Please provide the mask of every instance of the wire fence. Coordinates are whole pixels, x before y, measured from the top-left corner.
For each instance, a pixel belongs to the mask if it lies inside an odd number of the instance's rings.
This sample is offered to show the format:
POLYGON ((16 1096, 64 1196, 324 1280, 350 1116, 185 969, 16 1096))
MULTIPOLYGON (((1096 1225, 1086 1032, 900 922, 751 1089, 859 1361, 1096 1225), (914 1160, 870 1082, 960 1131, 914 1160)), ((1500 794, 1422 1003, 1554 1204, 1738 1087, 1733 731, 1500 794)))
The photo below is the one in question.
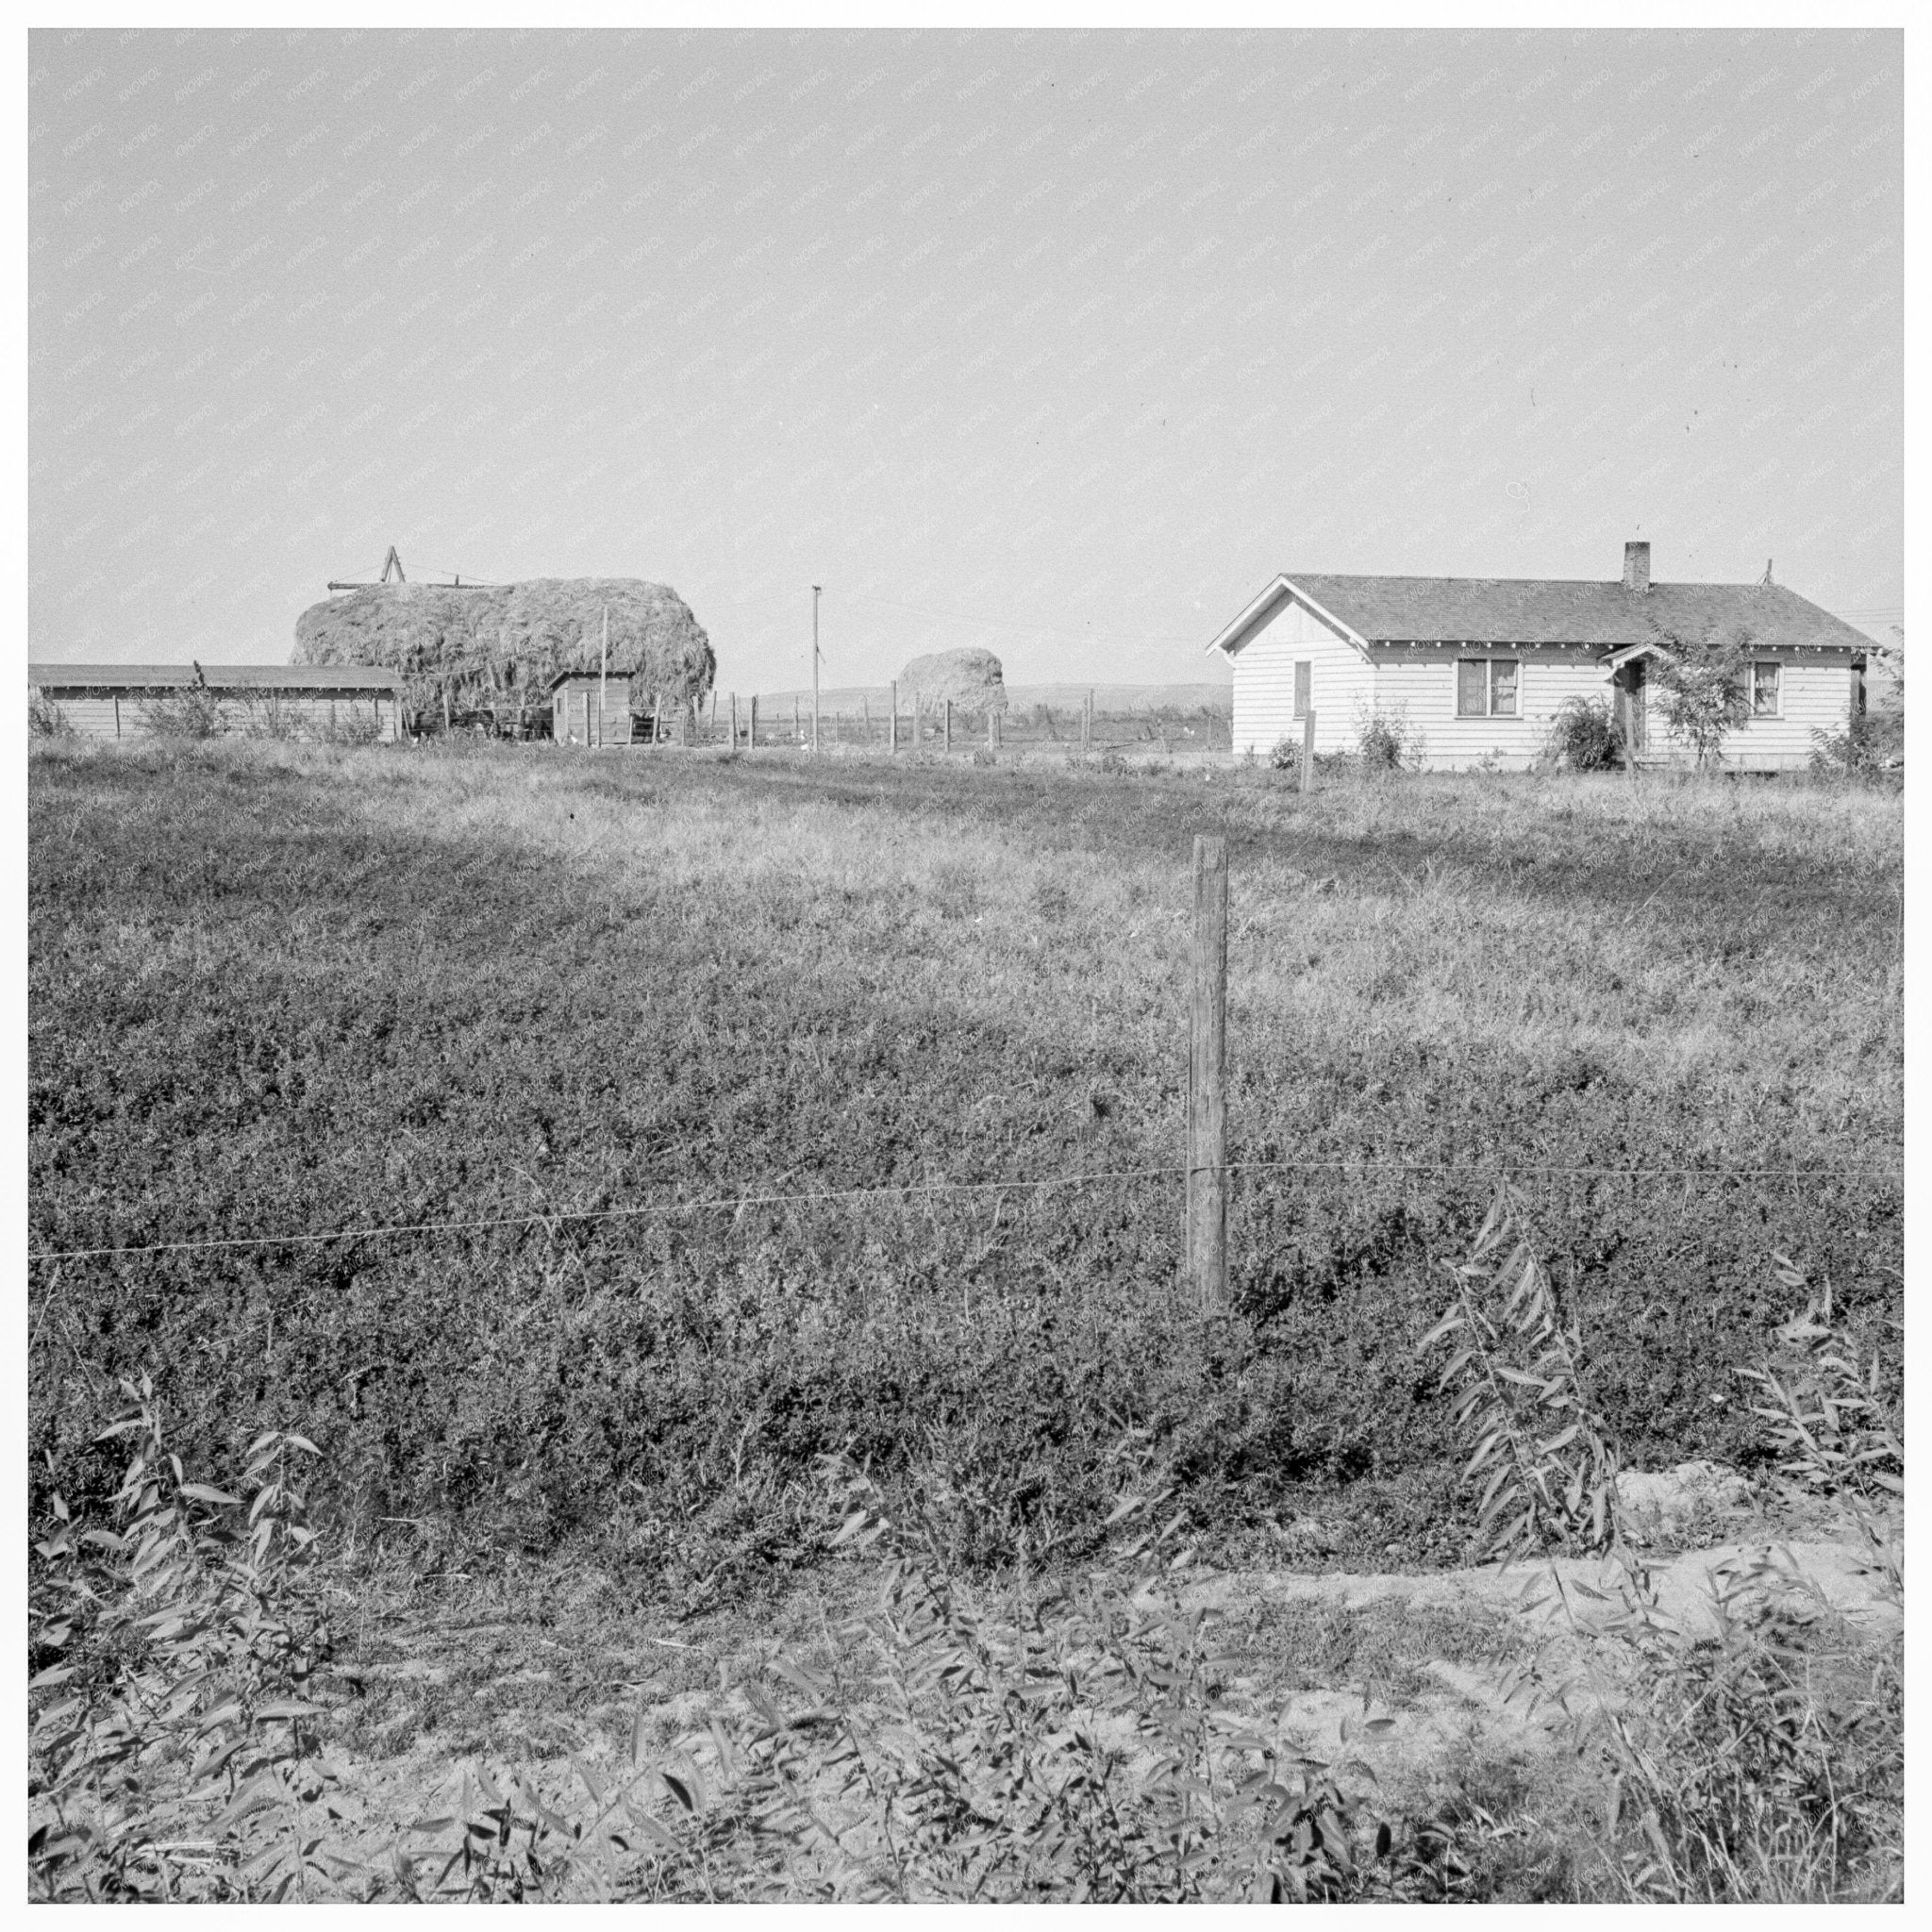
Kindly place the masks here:
MULTIPOLYGON (((955 704, 948 721, 945 706, 900 704, 895 731, 890 702, 858 706, 843 701, 820 707, 816 739, 820 751, 874 754, 947 751, 1134 751, 1165 755, 1192 751, 1229 752, 1233 747, 1231 715, 1209 708, 1169 707, 1129 711, 1089 710, 1078 705, 1019 704, 997 715, 955 704)), ((691 704, 632 719, 631 744, 648 749, 653 743, 713 749, 809 749, 813 743, 813 714, 809 700, 789 695, 757 698, 722 692, 702 706, 691 704)))
MULTIPOLYGON (((1122 1182, 1185 1181, 1191 1171, 1186 1163, 1041 1176, 1017 1176, 974 1181, 929 1180, 843 1189, 783 1190, 752 1186, 715 1195, 587 1208, 544 1208, 510 1214, 456 1220, 374 1224, 323 1231, 293 1229, 266 1234, 207 1237, 180 1241, 28 1251, 30 1264, 55 1264, 104 1258, 228 1250, 301 1247, 358 1241, 611 1223, 704 1213, 733 1213, 767 1207, 801 1207, 975 1194, 1038 1192, 1122 1182)), ((1275 1173, 1474 1174, 1494 1179, 1526 1175, 1641 1181, 1773 1179, 1796 1182, 1825 1180, 1903 1185, 1903 1171, 1878 1167, 1816 1167, 1795 1162, 1757 1166, 1692 1166, 1483 1161, 1404 1161, 1366 1157, 1324 1159, 1239 1160, 1224 1163, 1222 1172, 1232 1174, 1275 1173)))

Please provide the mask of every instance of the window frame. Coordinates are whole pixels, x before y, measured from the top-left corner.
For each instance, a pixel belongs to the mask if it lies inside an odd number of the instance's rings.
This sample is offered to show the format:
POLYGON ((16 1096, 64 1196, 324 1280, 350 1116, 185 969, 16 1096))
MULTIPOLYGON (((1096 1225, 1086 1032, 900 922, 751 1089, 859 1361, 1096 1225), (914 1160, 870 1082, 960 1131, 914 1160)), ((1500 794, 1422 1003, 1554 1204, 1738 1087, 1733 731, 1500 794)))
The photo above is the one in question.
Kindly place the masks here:
POLYGON ((1523 691, 1523 656, 1519 652, 1481 655, 1461 654, 1456 660, 1456 715, 1458 720, 1481 718, 1521 722, 1524 716, 1523 691), (1468 710, 1463 708, 1463 667, 1474 665, 1483 666, 1482 691, 1483 709, 1468 710), (1498 664, 1508 665, 1514 672, 1511 710, 1498 711, 1495 708, 1495 668, 1498 664))
POLYGON ((1781 659, 1752 659, 1750 665, 1750 722, 1755 723, 1763 720, 1778 721, 1782 719, 1783 679, 1781 659), (1768 671, 1773 678, 1773 704, 1769 709, 1760 709, 1758 704, 1759 674, 1768 671))

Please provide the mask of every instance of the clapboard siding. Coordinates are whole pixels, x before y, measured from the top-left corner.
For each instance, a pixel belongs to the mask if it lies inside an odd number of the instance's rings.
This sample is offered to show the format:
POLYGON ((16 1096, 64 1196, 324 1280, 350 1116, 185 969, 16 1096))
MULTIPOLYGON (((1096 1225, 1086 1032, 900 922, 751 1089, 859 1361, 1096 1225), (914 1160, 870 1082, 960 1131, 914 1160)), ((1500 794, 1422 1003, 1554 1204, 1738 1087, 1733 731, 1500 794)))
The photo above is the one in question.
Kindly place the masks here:
POLYGON ((1404 720, 1416 756, 1432 768, 1456 769, 1490 761, 1507 769, 1526 767, 1545 749, 1553 719, 1570 698, 1608 699, 1608 675, 1593 658, 1575 652, 1534 649, 1483 651, 1450 648, 1384 648, 1374 651, 1375 699, 1379 709, 1404 720), (1513 717, 1461 717, 1457 714, 1457 663, 1466 657, 1513 657, 1518 663, 1518 714, 1513 717))
POLYGON ((1233 657, 1233 749, 1265 757, 1283 740, 1301 745, 1304 726, 1293 715, 1295 663, 1306 659, 1311 664, 1310 703, 1316 716, 1316 750, 1324 755, 1351 749, 1371 698, 1373 672, 1359 652, 1295 601, 1291 601, 1233 657))
MULTIPOLYGON (((1724 737, 1721 761, 1728 768, 1750 770, 1797 769, 1808 765, 1816 747, 1814 733, 1838 734, 1848 728, 1854 676, 1846 655, 1760 653, 1757 660, 1780 663, 1782 682, 1780 715, 1774 718, 1756 717, 1724 737)), ((1692 757, 1689 744, 1667 730, 1661 716, 1657 693, 1653 690, 1648 709, 1647 758, 1682 762, 1692 757)))

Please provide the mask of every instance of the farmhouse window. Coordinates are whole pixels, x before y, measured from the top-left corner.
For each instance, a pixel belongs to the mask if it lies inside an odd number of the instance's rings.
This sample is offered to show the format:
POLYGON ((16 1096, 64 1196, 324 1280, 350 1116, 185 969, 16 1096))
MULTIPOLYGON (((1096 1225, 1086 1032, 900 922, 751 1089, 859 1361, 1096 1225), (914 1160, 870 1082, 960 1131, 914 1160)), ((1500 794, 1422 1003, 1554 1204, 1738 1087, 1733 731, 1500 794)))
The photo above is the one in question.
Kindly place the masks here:
POLYGON ((1780 666, 1775 662, 1754 662, 1752 666, 1751 688, 1751 708, 1753 717, 1777 718, 1780 714, 1780 666))
POLYGON ((1461 659, 1457 663, 1457 715, 1467 717, 1493 716, 1517 717, 1519 660, 1513 658, 1461 659))
POLYGON ((1310 709, 1312 660, 1297 660, 1294 664, 1293 703, 1292 717, 1297 720, 1305 720, 1310 709))

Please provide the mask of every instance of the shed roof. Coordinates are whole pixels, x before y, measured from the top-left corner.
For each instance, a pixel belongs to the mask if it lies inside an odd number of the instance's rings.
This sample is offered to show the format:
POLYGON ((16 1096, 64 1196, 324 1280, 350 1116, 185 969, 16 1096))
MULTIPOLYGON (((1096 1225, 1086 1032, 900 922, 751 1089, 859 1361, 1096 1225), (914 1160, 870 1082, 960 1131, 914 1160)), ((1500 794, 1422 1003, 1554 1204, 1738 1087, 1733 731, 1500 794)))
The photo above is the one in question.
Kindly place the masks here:
POLYGON ((1863 653, 1872 642, 1863 633, 1781 585, 1653 584, 1646 590, 1628 589, 1620 581, 1556 580, 1284 574, 1217 637, 1209 647, 1237 652, 1289 596, 1299 593, 1367 644, 1423 641, 1570 645, 1607 650, 1651 641, 1652 625, 1690 633, 1742 624, 1761 648, 1824 647, 1863 653))
MULTIPOLYGON (((300 691, 305 692, 391 691, 401 683, 397 673, 378 667, 359 665, 244 665, 209 663, 199 666, 200 677, 211 691, 300 691)), ((198 682, 194 664, 179 665, 29 662, 28 685, 43 690, 145 691, 191 689, 198 682)))
MULTIPOLYGON (((605 680, 607 675, 598 671, 569 670, 556 674, 546 688, 547 692, 553 693, 564 686, 573 683, 597 685, 605 680)), ((608 681, 627 699, 632 673, 612 671, 608 675, 608 681)))

